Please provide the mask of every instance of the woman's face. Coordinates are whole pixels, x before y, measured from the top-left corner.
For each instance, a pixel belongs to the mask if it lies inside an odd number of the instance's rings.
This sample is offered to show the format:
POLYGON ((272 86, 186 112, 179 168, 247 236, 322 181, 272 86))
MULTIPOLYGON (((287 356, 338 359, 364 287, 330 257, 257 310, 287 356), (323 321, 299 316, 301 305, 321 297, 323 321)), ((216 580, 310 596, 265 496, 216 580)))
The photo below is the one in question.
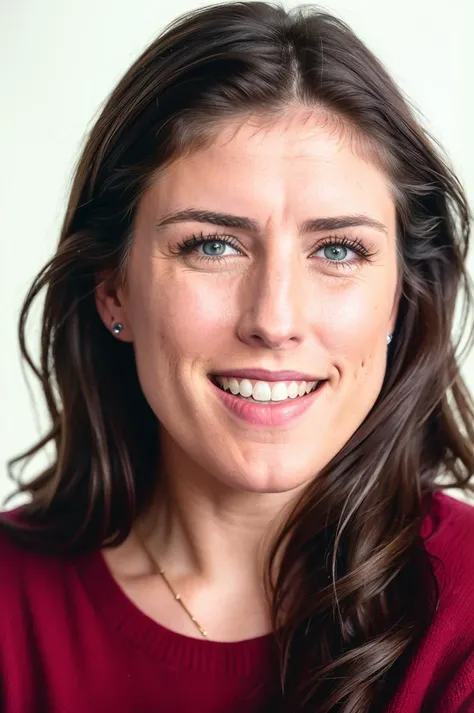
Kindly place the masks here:
POLYGON ((396 210, 385 174, 353 152, 353 143, 305 112, 294 112, 270 126, 242 120, 231 123, 221 130, 212 146, 176 161, 144 196, 137 210, 126 288, 117 291, 118 303, 109 296, 97 303, 108 328, 112 318, 125 324, 121 339, 133 342, 140 382, 146 398, 157 417, 165 461, 178 475, 211 480, 241 491, 287 492, 311 480, 337 453, 364 420, 380 392, 386 367, 387 337, 396 323, 396 210), (240 395, 224 394, 215 384, 215 375, 232 372, 246 395, 243 370, 294 371, 308 376, 307 382, 326 380, 315 392, 301 398, 303 377, 248 379, 253 389, 257 380, 267 381, 256 398, 267 398, 275 384, 271 379, 283 382, 272 394, 284 400, 256 406, 240 395), (194 236, 211 240, 180 253, 180 245, 194 236))

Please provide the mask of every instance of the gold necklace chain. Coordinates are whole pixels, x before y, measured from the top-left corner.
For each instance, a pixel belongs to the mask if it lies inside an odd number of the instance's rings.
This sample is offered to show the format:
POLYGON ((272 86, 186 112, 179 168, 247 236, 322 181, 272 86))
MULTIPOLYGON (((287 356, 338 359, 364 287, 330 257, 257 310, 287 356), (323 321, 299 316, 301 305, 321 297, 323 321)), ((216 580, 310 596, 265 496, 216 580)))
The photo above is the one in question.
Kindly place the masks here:
POLYGON ((177 601, 203 637, 207 638, 207 633, 192 614, 183 601, 180 594, 178 594, 169 581, 164 571, 151 554, 140 535, 136 533, 139 540, 154 568, 155 572, 159 573, 176 601, 177 601))
POLYGON ((180 594, 176 592, 172 586, 167 578, 163 569, 157 564, 157 568, 164 581, 176 600, 178 602, 194 624, 204 638, 207 638, 207 633, 201 626, 186 606, 183 601, 180 594))

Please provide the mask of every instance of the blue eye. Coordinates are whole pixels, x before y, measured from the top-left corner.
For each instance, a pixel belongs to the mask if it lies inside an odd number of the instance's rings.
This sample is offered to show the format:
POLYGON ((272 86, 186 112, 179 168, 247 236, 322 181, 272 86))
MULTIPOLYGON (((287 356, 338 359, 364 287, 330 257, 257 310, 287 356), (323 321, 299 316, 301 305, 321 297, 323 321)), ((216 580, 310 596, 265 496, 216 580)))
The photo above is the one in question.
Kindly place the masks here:
MULTIPOLYGON (((343 236, 331 236, 324 239, 318 244, 316 252, 325 250, 324 262, 330 266, 338 268, 351 268, 364 262, 369 262, 371 256, 375 254, 368 249, 358 238, 354 239, 343 236), (355 252, 357 258, 349 260, 344 260, 349 250, 355 252)), ((231 236, 222 234, 206 235, 193 235, 178 244, 176 249, 173 249, 173 253, 182 255, 196 253, 197 260, 204 260, 214 262, 219 262, 231 256, 222 254, 227 246, 232 247, 238 254, 243 255, 235 239, 231 236), (208 248, 210 252, 199 253, 198 249, 201 245, 204 249, 208 248)))
POLYGON ((328 260, 334 259, 339 262, 347 253, 348 249, 346 246, 342 246, 326 245, 323 249, 325 252, 329 248, 328 252, 332 252, 332 256, 327 254, 325 256, 328 260), (340 257, 342 252, 342 258, 340 257))
POLYGON ((200 243, 202 245, 204 253, 208 257, 222 257, 219 251, 229 246, 233 247, 229 241, 220 239, 214 239, 210 240, 207 240, 200 243), (209 252, 205 252, 205 248, 209 248, 209 252))

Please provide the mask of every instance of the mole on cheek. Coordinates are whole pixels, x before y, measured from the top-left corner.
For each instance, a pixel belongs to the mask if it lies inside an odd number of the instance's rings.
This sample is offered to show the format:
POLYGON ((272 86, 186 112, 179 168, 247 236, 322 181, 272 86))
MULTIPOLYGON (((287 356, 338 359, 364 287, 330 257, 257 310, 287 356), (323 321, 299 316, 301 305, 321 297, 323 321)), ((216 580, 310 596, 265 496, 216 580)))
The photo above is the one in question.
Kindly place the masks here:
POLYGON ((361 359, 357 366, 355 372, 355 376, 357 382, 364 378, 368 371, 368 365, 372 359, 372 355, 370 354, 365 357, 361 359))

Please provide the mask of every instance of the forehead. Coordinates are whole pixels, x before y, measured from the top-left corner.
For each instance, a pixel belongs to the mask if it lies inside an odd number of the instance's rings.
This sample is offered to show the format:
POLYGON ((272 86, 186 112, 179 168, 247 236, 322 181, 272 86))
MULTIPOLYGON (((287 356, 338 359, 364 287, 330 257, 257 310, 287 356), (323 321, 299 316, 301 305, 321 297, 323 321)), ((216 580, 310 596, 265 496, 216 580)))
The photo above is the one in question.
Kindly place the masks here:
POLYGON ((366 212, 373 217, 388 221, 389 229, 395 221, 395 207, 389 179, 377 160, 370 160, 369 152, 361 150, 362 144, 353 133, 322 115, 299 110, 272 120, 250 117, 228 121, 220 127, 210 145, 178 159, 169 166, 152 189, 155 197, 164 211, 178 208, 195 207, 234 212, 251 217, 266 219, 271 215, 278 219, 315 217, 319 214, 359 213, 366 212))

